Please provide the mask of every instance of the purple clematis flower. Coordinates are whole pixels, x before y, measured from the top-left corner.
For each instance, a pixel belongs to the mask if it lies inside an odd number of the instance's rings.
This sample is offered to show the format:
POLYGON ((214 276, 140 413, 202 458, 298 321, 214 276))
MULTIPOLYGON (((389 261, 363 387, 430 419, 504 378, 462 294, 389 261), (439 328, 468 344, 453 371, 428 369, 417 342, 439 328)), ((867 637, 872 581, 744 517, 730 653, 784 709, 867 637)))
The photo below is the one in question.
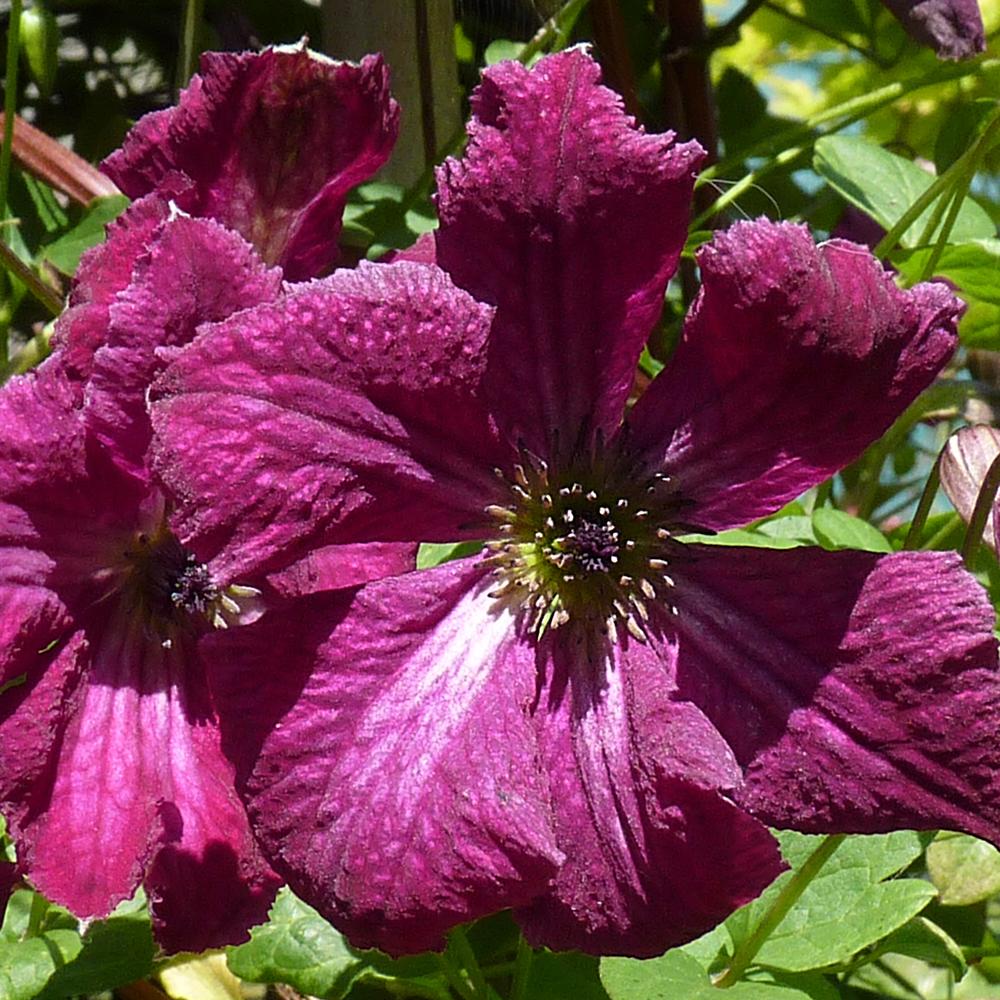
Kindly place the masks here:
POLYGON ((258 249, 302 275, 330 264, 346 190, 383 161, 395 135, 396 112, 379 59, 341 66, 303 51, 209 57, 178 108, 143 120, 114 161, 115 178, 133 193, 162 179, 110 229, 108 242, 85 257, 59 329, 57 353, 34 374, 10 382, 0 393, 0 800, 19 851, 19 869, 45 894, 82 917, 102 917, 144 884, 159 941, 167 950, 199 950, 245 939, 247 928, 263 919, 279 881, 259 853, 234 789, 232 767, 221 754, 216 717, 196 643, 200 633, 253 619, 265 598, 348 585, 412 566, 413 546, 365 546, 362 560, 348 545, 297 553, 284 546, 282 563, 258 558, 252 543, 235 550, 209 544, 196 553, 181 545, 171 527, 171 504, 148 465, 147 388, 168 357, 192 339, 201 324, 221 320, 246 307, 280 299, 283 271, 264 263, 258 249), (286 146, 310 126, 305 156, 286 146), (170 195, 207 218, 192 218, 167 201, 170 195), (262 241, 256 249, 229 225, 243 228, 262 241), (281 158, 281 192, 273 188, 275 160, 281 158), (254 148, 242 142, 252 128, 254 148))
POLYGON ((901 23, 907 32, 917 41, 934 49, 939 58, 957 60, 970 58, 985 50, 986 45, 983 21, 977 0, 881 0, 884 4, 901 23))
POLYGON ((752 550, 686 542, 691 530, 721 530, 770 513, 854 459, 933 378, 953 349, 960 304, 941 284, 901 291, 865 249, 839 240, 817 248, 802 227, 759 221, 735 226, 699 253, 703 285, 674 359, 629 412, 625 409, 638 358, 680 255, 699 148, 635 129, 582 50, 542 59, 532 71, 508 62, 489 69, 474 98, 468 153, 441 168, 436 254, 338 273, 216 325, 175 359, 156 391, 157 465, 183 501, 174 526, 186 544, 254 542, 276 552, 290 540, 486 540, 481 554, 341 592, 295 599, 244 628, 204 638, 225 738, 260 843, 277 872, 358 944, 400 953, 436 946, 454 924, 509 906, 534 945, 646 956, 698 935, 766 887, 783 866, 765 823, 819 832, 946 826, 1000 839, 1000 757, 995 738, 1000 699, 990 604, 953 554, 752 550))
POLYGON ((367 56, 358 64, 335 62, 300 45, 251 53, 205 53, 201 59, 201 74, 194 76, 175 107, 145 116, 127 136, 122 148, 103 161, 102 168, 130 198, 170 189, 186 213, 216 219, 245 237, 267 263, 280 265, 289 281, 311 278, 334 264, 344 208, 349 191, 376 172, 387 161, 398 132, 398 105, 389 96, 388 71, 380 55, 367 56))

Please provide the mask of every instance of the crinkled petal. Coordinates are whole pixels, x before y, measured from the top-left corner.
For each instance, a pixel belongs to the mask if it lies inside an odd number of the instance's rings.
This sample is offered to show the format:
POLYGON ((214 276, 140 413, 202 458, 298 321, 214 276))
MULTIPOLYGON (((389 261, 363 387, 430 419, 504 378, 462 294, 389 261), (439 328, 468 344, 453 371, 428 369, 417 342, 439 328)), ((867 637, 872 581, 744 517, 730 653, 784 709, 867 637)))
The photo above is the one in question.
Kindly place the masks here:
POLYGON ((585 443, 597 429, 608 432, 618 425, 641 349, 662 307, 663 293, 683 246, 695 171, 704 155, 696 143, 674 145, 673 134, 647 135, 623 112, 620 97, 598 84, 600 69, 583 49, 575 49, 543 59, 530 71, 514 61, 488 68, 474 97, 469 149, 461 161, 447 160, 439 173, 437 259, 461 287, 498 308, 490 345, 488 385, 495 411, 512 440, 522 439, 538 454, 549 455, 552 431, 558 429, 563 444, 585 443))
POLYGON ((725 529, 770 513, 855 459, 933 379, 954 350, 962 305, 943 284, 924 284, 902 292, 865 248, 836 240, 816 247, 805 227, 762 220, 734 225, 699 253, 703 284, 675 356, 638 402, 629 421, 629 445, 674 478, 677 491, 685 500, 684 520, 711 529, 725 529))
POLYGON ((222 757, 201 670, 189 641, 168 646, 149 639, 140 624, 130 623, 120 609, 103 620, 90 623, 87 638, 92 653, 86 683, 62 709, 71 717, 50 762, 51 776, 44 796, 35 788, 36 814, 23 829, 26 873, 46 896, 85 918, 106 916, 119 901, 130 897, 146 876, 160 942, 170 950, 199 950, 245 939, 248 926, 264 919, 278 882, 259 856, 233 785, 232 770, 222 757))
POLYGON ((126 471, 144 477, 151 432, 147 412, 147 389, 165 362, 161 349, 181 347, 191 341, 199 324, 223 319, 241 309, 276 300, 281 289, 281 271, 265 267, 253 248, 238 235, 211 220, 180 217, 166 223, 149 243, 148 251, 134 271, 132 280, 110 307, 106 342, 97 352, 87 393, 86 420, 95 437, 107 447, 109 455, 126 471))
POLYGON ((53 346, 62 368, 77 382, 84 383, 91 375, 94 354, 107 340, 110 307, 115 298, 130 282, 134 268, 156 232, 169 215, 169 204, 158 192, 136 201, 114 222, 107 227, 107 241, 86 252, 82 257, 73 282, 67 308, 57 321, 53 338, 53 346))
POLYGON ((334 263, 344 204, 349 190, 375 172, 388 158, 398 129, 398 108, 389 95, 387 69, 380 56, 368 56, 358 64, 335 62, 302 47, 270 48, 260 53, 203 53, 200 74, 194 77, 176 107, 144 117, 101 167, 132 198, 156 190, 171 171, 180 171, 195 183, 182 205, 191 214, 212 218, 241 233, 268 263, 279 264, 290 281, 318 275, 334 263))
POLYGON ((455 924, 529 900, 545 887, 563 858, 553 839, 547 792, 528 712, 536 688, 532 649, 517 640, 510 613, 494 608, 479 563, 463 559, 435 569, 380 581, 352 594, 307 597, 246 627, 204 640, 214 665, 213 688, 223 721, 225 750, 235 762, 256 832, 267 855, 295 892, 315 906, 357 945, 401 953, 442 946, 444 932, 455 924))
POLYGON ((533 944, 605 954, 655 956, 712 928, 737 907, 758 895, 783 869, 776 843, 764 826, 726 799, 740 783, 739 767, 720 735, 693 704, 671 700, 672 674, 656 651, 628 640, 622 648, 595 636, 581 640, 568 629, 549 633, 539 653, 545 682, 535 715, 542 765, 549 774, 557 838, 567 857, 549 892, 516 914, 533 944))
MULTIPOLYGON (((1000 457, 1000 431, 987 425, 976 425, 962 428, 949 439, 940 464, 940 475, 942 487, 963 520, 969 522, 985 478, 993 462, 1000 457)), ((995 503, 984 528, 983 540, 997 552, 995 503)))
POLYGON ((439 269, 412 263, 362 266, 301 287, 276 304, 249 310, 206 332, 168 368, 152 418, 159 432, 159 468, 178 498, 177 531, 198 552, 223 552, 219 573, 230 579, 282 552, 281 568, 315 545, 337 542, 447 540, 481 536, 484 507, 500 488, 491 468, 509 464, 509 449, 501 442, 476 394, 491 311, 454 286, 439 269))
POLYGON ((694 547, 673 565, 679 636, 677 678, 680 695, 698 704, 728 740, 746 772, 736 800, 767 824, 813 832, 879 832, 902 828, 959 830, 1000 842, 1000 761, 1000 688, 993 611, 984 592, 952 553, 909 552, 885 556, 869 553, 724 548, 694 547))
POLYGON ((958 60, 972 57, 986 49, 986 42, 983 21, 977 0, 883 0, 884 4, 902 24, 907 32, 918 41, 933 48, 940 58, 958 60))

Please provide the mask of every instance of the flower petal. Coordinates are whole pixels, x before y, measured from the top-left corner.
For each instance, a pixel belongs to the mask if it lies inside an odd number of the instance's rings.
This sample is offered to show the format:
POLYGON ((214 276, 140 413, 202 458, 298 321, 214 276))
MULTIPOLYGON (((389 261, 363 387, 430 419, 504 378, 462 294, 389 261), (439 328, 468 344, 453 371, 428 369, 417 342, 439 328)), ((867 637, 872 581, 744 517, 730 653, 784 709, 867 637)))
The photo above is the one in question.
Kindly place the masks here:
POLYGON ((955 553, 901 553, 893 555, 801 549, 783 551, 702 546, 674 564, 679 642, 677 673, 679 693, 699 705, 727 739, 745 769, 745 782, 736 799, 766 824, 812 832, 879 832, 903 828, 948 828, 1000 842, 1000 749, 995 736, 1000 723, 1000 675, 992 630, 994 614, 981 587, 962 569, 955 553))
MULTIPOLYGON (((964 522, 969 522, 985 478, 993 462, 1000 457, 1000 431, 987 425, 976 425, 961 428, 949 439, 940 464, 940 474, 942 487, 964 522)), ((995 509, 995 503, 984 528, 983 540, 997 552, 995 509)))
POLYGON ((482 532, 483 508, 500 490, 491 468, 509 463, 509 449, 501 443, 476 395, 491 311, 452 285, 440 269, 412 263, 362 266, 301 287, 277 304, 246 311, 205 333, 168 368, 162 390, 168 397, 154 406, 153 420, 160 433, 160 470, 180 499, 176 528, 195 550, 225 551, 220 575, 231 579, 281 552, 284 566, 311 547, 332 542, 454 540, 482 532))
POLYGON ((583 443, 598 429, 608 432, 618 424, 642 347, 662 307, 663 293, 683 246, 695 171, 703 155, 697 143, 674 145, 673 134, 647 135, 623 112, 620 97, 598 84, 600 68, 581 48, 542 59, 531 71, 512 61, 488 68, 474 97, 469 147, 462 161, 448 160, 439 172, 437 259, 459 285, 498 309, 490 344, 489 388, 492 404, 511 440, 522 439, 540 455, 549 455, 551 431, 558 429, 566 444, 583 443))
POLYGON ((557 838, 567 857, 549 893, 516 914, 533 945, 648 958, 697 937, 764 889, 783 869, 776 843, 764 826, 723 797, 741 782, 739 768, 722 738, 694 705, 671 700, 671 672, 656 652, 643 645, 609 646, 593 637, 580 643, 568 629, 548 634, 541 651, 547 683, 539 698, 535 718, 544 768, 549 772, 557 838))
POLYGON ((630 445, 646 455, 647 462, 675 477, 678 493, 691 503, 684 520, 711 529, 725 529, 770 513, 855 459, 932 380, 954 350, 962 305, 943 284, 924 284, 902 292, 866 249, 838 240, 816 247, 804 227, 762 220, 734 225, 699 253, 703 285, 674 358, 635 406, 630 422, 630 445))
POLYGON ((302 596, 323 591, 354 587, 387 576, 392 576, 414 570, 418 546, 412 544, 374 543, 350 545, 332 545, 311 550, 301 560, 284 570, 268 577, 268 582, 284 597, 302 596))
POLYGON ((128 621, 123 610, 114 610, 105 619, 90 622, 86 638, 93 652, 85 684, 74 699, 63 698, 63 711, 71 717, 49 763, 51 770, 32 790, 34 814, 22 828, 26 874, 41 891, 82 918, 104 917, 122 900, 130 897, 146 875, 160 942, 170 950, 199 950, 245 939, 248 926, 264 919, 278 882, 259 856, 233 785, 231 768, 222 758, 204 680, 191 643, 179 642, 170 647, 150 641, 141 625, 128 621))
POLYGON ((56 322, 52 345, 63 369, 76 381, 82 383, 90 377, 95 351, 106 342, 110 307, 115 298, 130 282, 134 268, 155 233, 169 215, 168 201, 157 193, 136 201, 116 220, 107 227, 107 240, 83 254, 73 282, 67 308, 56 322))
POLYGON ((97 352, 87 395, 86 419, 96 438, 107 447, 109 455, 126 471, 144 477, 151 432, 147 412, 147 389, 165 362, 158 349, 183 346, 192 340, 199 324, 223 319, 242 309, 277 299, 281 286, 281 271, 266 268, 250 245, 233 232, 212 221, 180 217, 165 223, 148 245, 147 253, 135 269, 131 282, 110 307, 106 341, 97 352))
POLYGON ((212 218, 241 233, 268 263, 279 264, 290 281, 318 275, 334 263, 344 204, 349 190, 375 172, 388 158, 398 129, 398 107, 389 95, 387 69, 380 56, 368 56, 359 64, 334 62, 301 46, 253 53, 204 53, 200 75, 195 75, 177 107, 144 117, 101 167, 132 198, 156 190, 170 171, 180 171, 195 182, 182 204, 189 214, 212 218))
POLYGON ((380 581, 349 595, 322 595, 300 600, 244 628, 205 639, 206 653, 217 666, 212 684, 224 725, 224 747, 237 766, 257 836, 273 864, 294 889, 361 947, 376 946, 395 954, 442 946, 442 934, 457 923, 531 899, 543 889, 563 858, 552 837, 546 786, 527 712, 536 689, 532 649, 516 640, 512 619, 487 596, 479 561, 459 560, 431 570, 380 581))
POLYGON ((939 57, 954 60, 970 58, 985 50, 986 42, 982 17, 977 0, 883 0, 884 4, 903 25, 907 32, 918 41, 933 48, 939 57))

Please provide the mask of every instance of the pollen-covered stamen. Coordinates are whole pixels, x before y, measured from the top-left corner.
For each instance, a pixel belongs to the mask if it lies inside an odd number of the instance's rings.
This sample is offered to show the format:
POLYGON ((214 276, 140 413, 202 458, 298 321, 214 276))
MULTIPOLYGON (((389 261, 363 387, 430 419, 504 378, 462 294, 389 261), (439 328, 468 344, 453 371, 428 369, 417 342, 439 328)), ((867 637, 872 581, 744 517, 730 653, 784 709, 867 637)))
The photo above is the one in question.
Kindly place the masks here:
POLYGON ((526 452, 508 476, 497 470, 510 492, 508 503, 486 507, 497 535, 485 546, 497 583, 489 595, 521 609, 529 629, 538 633, 574 620, 603 630, 644 639, 651 626, 650 601, 672 612, 668 593, 674 582, 665 572, 674 551, 672 527, 680 507, 667 476, 640 474, 625 460, 599 449, 563 475, 526 452))
POLYGON ((137 612, 144 616, 152 627, 166 632, 173 626, 196 627, 202 622, 217 628, 226 628, 240 619, 244 604, 255 601, 261 593, 254 588, 237 585, 221 586, 214 578, 209 567, 185 549, 164 524, 154 533, 138 532, 125 552, 126 570, 122 590, 137 612))

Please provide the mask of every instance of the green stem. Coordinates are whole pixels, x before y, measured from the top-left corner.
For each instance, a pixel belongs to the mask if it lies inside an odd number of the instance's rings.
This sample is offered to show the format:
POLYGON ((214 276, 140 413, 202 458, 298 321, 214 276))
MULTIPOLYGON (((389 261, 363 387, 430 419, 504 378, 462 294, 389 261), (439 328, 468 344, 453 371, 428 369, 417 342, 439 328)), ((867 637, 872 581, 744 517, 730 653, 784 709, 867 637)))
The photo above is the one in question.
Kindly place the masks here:
POLYGON ((27 926, 25 932, 25 939, 29 939, 37 937, 41 932, 42 925, 49 906, 47 900, 39 893, 35 892, 32 897, 27 926))
POLYGON ((955 530, 956 524, 960 522, 959 516, 955 513, 950 519, 949 517, 944 525, 921 545, 921 550, 924 551, 936 550, 948 537, 955 530))
POLYGON ((4 112, 5 116, 2 148, 0 148, 0 220, 7 217, 9 186, 15 116, 17 108, 17 84, 21 11, 22 7, 22 0, 11 0, 11 6, 8 30, 6 62, 6 75, 4 87, 4 112))
POLYGON ((442 971, 452 989, 464 1000, 477 1000, 476 994, 461 974, 460 970, 456 969, 444 954, 438 954, 437 958, 442 971))
POLYGON ((858 45, 852 42, 845 37, 827 29, 804 16, 786 9, 771 0, 765 0, 764 6, 773 12, 785 18, 829 39, 834 42, 856 52, 869 61, 883 69, 888 68, 888 64, 874 51, 858 45))
POLYGON ((457 925, 451 932, 449 936, 449 949, 454 951, 468 978, 468 982, 471 987, 471 997, 477 1000, 490 1000, 495 994, 489 986, 475 953, 462 927, 457 925))
POLYGON ((527 990, 533 952, 521 933, 518 941, 513 978, 510 995, 510 1000, 525 1000, 527 990))
POLYGON ((904 550, 916 550, 940 484, 940 465, 945 449, 943 448, 933 464, 929 475, 920 497, 919 503, 912 520, 903 545, 904 550))
MULTIPOLYGON (((866 94, 858 96, 818 112, 798 124, 788 127, 772 137, 761 141, 724 159, 703 171, 698 180, 699 185, 736 169, 749 158, 771 156, 793 145, 811 145, 812 134, 816 128, 836 119, 846 118, 852 121, 865 116, 915 91, 940 83, 980 74, 1000 67, 1000 59, 987 59, 973 65, 961 64, 939 66, 929 73, 892 83, 866 94)), ((840 123, 837 128, 843 127, 848 121, 840 123)))
POLYGON ((179 91, 187 85, 196 70, 199 53, 198 39, 199 29, 203 15, 204 0, 186 0, 184 8, 177 73, 177 90, 179 91))
POLYGON ((19 259, 11 248, 0 240, 0 266, 8 271, 24 284, 31 293, 47 310, 54 317, 59 315, 62 310, 62 301, 59 295, 41 280, 29 266, 19 259))
POLYGON ((740 980, 761 948, 801 896, 804 891, 844 840, 846 835, 835 834, 826 837, 786 883, 771 906, 762 918, 751 935, 736 949, 728 968, 715 980, 714 985, 721 988, 730 988, 740 980))
POLYGON ((961 551, 961 555, 966 567, 971 569, 975 557, 1000 484, 1000 457, 997 457, 992 463, 983 481, 974 507, 968 523, 961 551))

